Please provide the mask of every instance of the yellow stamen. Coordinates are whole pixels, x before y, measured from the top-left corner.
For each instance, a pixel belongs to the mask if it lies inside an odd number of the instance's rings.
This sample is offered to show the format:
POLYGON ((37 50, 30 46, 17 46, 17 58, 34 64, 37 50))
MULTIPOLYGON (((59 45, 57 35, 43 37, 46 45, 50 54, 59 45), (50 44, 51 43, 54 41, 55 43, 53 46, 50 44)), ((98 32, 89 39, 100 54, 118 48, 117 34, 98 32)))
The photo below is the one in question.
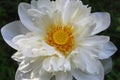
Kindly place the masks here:
POLYGON ((61 24, 56 26, 54 25, 52 25, 51 28, 50 26, 48 30, 47 28, 47 34, 46 39, 45 39, 47 43, 51 46, 52 46, 62 54, 66 57, 68 54, 69 56, 69 54, 72 50, 74 46, 75 38, 73 35, 73 30, 72 25, 68 24, 64 26, 62 26, 61 24))
POLYGON ((67 43, 67 42, 69 38, 66 32, 62 30, 59 30, 53 34, 53 39, 56 44, 63 45, 66 43, 67 43))

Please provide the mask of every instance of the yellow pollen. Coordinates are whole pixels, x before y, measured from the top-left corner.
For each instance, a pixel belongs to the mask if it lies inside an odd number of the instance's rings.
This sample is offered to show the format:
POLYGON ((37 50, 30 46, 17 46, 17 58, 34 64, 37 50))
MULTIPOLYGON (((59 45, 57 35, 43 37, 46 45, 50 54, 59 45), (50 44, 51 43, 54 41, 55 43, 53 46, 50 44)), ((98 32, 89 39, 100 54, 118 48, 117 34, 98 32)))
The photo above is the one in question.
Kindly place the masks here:
POLYGON ((71 24, 66 24, 68 25, 51 25, 47 30, 47 34, 45 38, 45 40, 49 45, 53 47, 62 54, 66 57, 67 57, 72 50, 73 50, 75 41, 75 36, 74 38, 73 31, 74 29, 71 24))
POLYGON ((53 34, 53 39, 56 44, 62 45, 66 44, 69 38, 66 32, 62 30, 59 30, 53 34))

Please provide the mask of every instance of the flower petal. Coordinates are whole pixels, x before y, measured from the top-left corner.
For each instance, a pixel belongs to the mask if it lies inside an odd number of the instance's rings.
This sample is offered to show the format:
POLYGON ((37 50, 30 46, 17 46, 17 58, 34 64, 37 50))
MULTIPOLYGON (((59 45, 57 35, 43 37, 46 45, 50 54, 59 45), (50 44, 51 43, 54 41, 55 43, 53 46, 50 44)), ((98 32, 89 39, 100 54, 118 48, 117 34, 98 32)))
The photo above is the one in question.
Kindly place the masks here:
POLYGON ((106 12, 102 13, 104 12, 95 12, 97 13, 93 13, 92 16, 96 18, 95 19, 96 26, 92 34, 93 35, 98 33, 108 28, 110 24, 110 20, 111 22, 110 18, 110 14, 106 12))
POLYGON ((72 23, 76 21, 79 21, 79 19, 82 19, 89 15, 91 10, 90 8, 87 8, 87 6, 84 6, 81 1, 77 0, 78 1, 72 0, 67 0, 66 4, 65 4, 62 16, 63 22, 65 24, 72 22, 70 23, 72 23))
POLYGON ((43 73, 43 70, 41 74, 39 74, 39 69, 35 69, 37 70, 31 71, 33 72, 23 73, 18 70, 17 70, 15 78, 15 80, 50 80, 50 79, 52 75, 49 73, 44 71, 43 73), (33 75, 34 73, 34 77, 33 75))
POLYGON ((49 17, 48 13, 43 12, 36 9, 30 9, 29 8, 28 13, 32 18, 33 19, 33 23, 38 29, 39 27, 39 29, 41 32, 41 34, 46 33, 46 27, 50 26, 51 25, 53 20, 51 20, 50 15, 49 17))
POLYGON ((15 35, 23 34, 27 34, 25 33, 29 32, 21 23, 20 21, 15 21, 13 22, 8 24, 4 26, 1 30, 1 31, 3 38, 6 42, 7 43, 12 47, 15 49, 19 49, 18 48, 12 41, 13 37, 17 36, 15 35))
POLYGON ((25 74, 26 73, 23 73, 18 70, 16 71, 15 80, 24 80, 26 77, 27 79, 26 80, 28 79, 29 80, 30 80, 30 72, 25 74))
POLYGON ((38 80, 50 80, 53 75, 49 72, 45 71, 43 68, 39 68, 41 69, 37 71, 39 71, 39 75, 40 79, 38 80))
POLYGON ((52 2, 54 6, 53 8, 55 8, 55 10, 59 10, 57 11, 62 12, 66 3, 68 0, 57 0, 54 2, 55 1, 52 2))
MULTIPOLYGON (((71 72, 73 76, 74 76, 76 80, 104 80, 104 70, 101 64, 99 63, 100 64, 98 70, 99 68, 100 73, 99 71, 99 74, 92 74, 86 73, 82 71, 79 69, 75 69, 72 71, 71 72)), ((93 66, 93 68, 94 68, 94 67, 93 66)))
POLYGON ((98 60, 95 58, 93 58, 95 57, 90 54, 88 53, 90 52, 85 51, 87 50, 83 48, 79 48, 77 49, 71 53, 72 57, 71 57, 73 61, 73 63, 74 63, 72 67, 74 68, 78 68, 85 72, 92 74, 94 74, 99 73, 99 69, 98 68, 100 67, 99 60, 98 60))
POLYGON ((103 44, 105 45, 100 45, 102 46, 101 51, 98 55, 100 59, 106 59, 113 55, 117 50, 116 46, 111 42, 109 41, 110 42, 103 44))
POLYGON ((25 55, 24 57, 20 52, 16 52, 12 57, 12 59, 16 60, 17 62, 21 62, 25 59, 25 55))
POLYGON ((79 43, 80 41, 79 45, 84 46, 91 46, 103 44, 109 41, 111 39, 107 36, 91 36, 93 37, 82 38, 84 39, 79 39, 79 43))
POLYGON ((31 8, 36 8, 36 10, 38 6, 37 5, 37 1, 35 0, 31 0, 31 8))
POLYGON ((109 73, 112 69, 112 61, 111 56, 110 58, 102 60, 101 59, 101 63, 102 63, 104 68, 105 74, 109 73))
POLYGON ((52 9, 51 1, 49 0, 38 0, 38 8, 46 8, 50 10, 52 10, 51 7, 52 9))
POLYGON ((35 31, 33 32, 39 31, 39 28, 35 27, 32 21, 32 18, 29 16, 27 11, 29 11, 27 10, 31 8, 31 5, 26 3, 20 3, 18 7, 18 13, 21 21, 25 27, 31 31, 35 31))
POLYGON ((71 71, 72 75, 74 76, 76 80, 104 80, 104 71, 102 66, 101 65, 99 72, 100 70, 100 73, 95 75, 96 74, 89 74, 82 71, 78 69, 71 71))
POLYGON ((43 67, 45 70, 50 72, 55 71, 67 71, 71 70, 70 62, 64 59, 66 58, 62 57, 53 56, 53 57, 46 58, 43 62, 43 67))
POLYGON ((39 67, 41 67, 43 59, 44 58, 39 57, 41 58, 27 58, 23 61, 20 63, 18 70, 24 73, 30 72, 31 71, 39 67))
POLYGON ((73 80, 73 78, 70 72, 57 72, 56 75, 56 80, 73 80))

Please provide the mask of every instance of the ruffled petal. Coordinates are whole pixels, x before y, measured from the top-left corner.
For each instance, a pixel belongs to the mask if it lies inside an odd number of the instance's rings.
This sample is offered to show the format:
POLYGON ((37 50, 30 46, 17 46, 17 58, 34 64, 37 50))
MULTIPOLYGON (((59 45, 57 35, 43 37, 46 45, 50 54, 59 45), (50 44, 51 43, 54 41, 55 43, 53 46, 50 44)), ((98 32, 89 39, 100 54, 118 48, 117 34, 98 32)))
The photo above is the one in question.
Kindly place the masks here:
POLYGON ((52 76, 51 73, 49 73, 40 68, 38 68, 34 69, 34 70, 30 72, 24 73, 18 70, 17 70, 15 78, 15 80, 50 80, 52 76), (40 71, 42 72, 39 72, 40 71))
POLYGON ((24 57, 20 52, 16 52, 13 56, 12 54, 12 59, 16 60, 17 62, 21 62, 25 59, 25 55, 24 57))
POLYGON ((78 21, 80 20, 78 19, 82 19, 89 15, 91 10, 90 8, 87 8, 87 6, 84 6, 81 1, 77 0, 78 1, 74 0, 67 0, 66 5, 65 3, 64 9, 62 13, 62 19, 64 24, 71 23, 78 21))
POLYGON ((31 7, 31 5, 26 3, 20 3, 18 7, 18 13, 21 21, 25 27, 31 31, 37 32, 35 31, 39 32, 41 30, 39 28, 35 27, 32 21, 32 19, 28 14, 28 9, 32 8, 31 7))
MULTIPOLYGON (((99 72, 98 74, 91 74, 84 72, 79 69, 75 69, 71 71, 72 75, 74 76, 76 80, 104 80, 104 70, 101 64, 99 63, 100 64, 98 68, 99 72)), ((94 68, 94 67, 93 66, 93 68, 94 68)))
POLYGON ((41 45, 40 41, 41 41, 40 37, 36 35, 37 36, 32 36, 35 34, 30 33, 32 34, 20 35, 19 35, 13 38, 13 42, 19 47, 20 54, 21 52, 24 56, 29 57, 38 57, 39 55, 40 54, 36 54, 32 51, 34 51, 34 49, 41 49, 42 53, 43 52, 45 51, 42 51, 41 45))
POLYGON ((71 66, 69 61, 65 60, 65 58, 64 57, 60 57, 54 56, 52 57, 46 58, 43 62, 43 66, 44 70, 51 72, 54 71, 70 71, 71 70, 71 66))
POLYGON ((1 30, 1 31, 3 38, 6 42, 7 44, 8 42, 8 46, 9 45, 13 48, 18 50, 18 46, 15 45, 12 41, 13 38, 17 35, 21 34, 25 34, 30 31, 27 30, 29 29, 27 29, 22 25, 20 21, 15 21, 13 22, 8 24, 4 26, 1 30))
POLYGON ((56 80, 73 80, 73 78, 70 72, 57 72, 55 78, 56 76, 56 80))
POLYGON ((43 59, 44 58, 39 57, 37 58, 27 58, 19 64, 19 66, 18 70, 24 73, 26 73, 32 71, 37 68, 41 67, 43 59))
POLYGON ((111 19, 110 21, 110 14, 106 12, 102 13, 104 12, 95 12, 97 13, 92 13, 92 16, 95 17, 94 24, 95 22, 96 26, 93 32, 92 31, 92 35, 96 34, 102 31, 103 31, 109 27, 111 19))
POLYGON ((102 64, 104 68, 105 74, 109 73, 112 69, 112 61, 111 56, 110 58, 102 60, 101 61, 102 64))
POLYGON ((18 70, 16 71, 15 80, 25 80, 23 79, 29 80, 30 78, 30 72, 25 74, 23 73, 18 70))

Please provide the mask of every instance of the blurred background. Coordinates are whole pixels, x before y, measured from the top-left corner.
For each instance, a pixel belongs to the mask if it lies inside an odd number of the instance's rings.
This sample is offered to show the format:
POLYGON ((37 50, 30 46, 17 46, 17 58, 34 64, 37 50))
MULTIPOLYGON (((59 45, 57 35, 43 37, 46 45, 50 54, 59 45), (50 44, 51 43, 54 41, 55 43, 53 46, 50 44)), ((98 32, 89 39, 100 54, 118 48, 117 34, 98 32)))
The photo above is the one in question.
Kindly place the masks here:
MULTIPOLYGON (((92 12, 109 12, 111 15, 111 25, 107 30, 100 33, 101 34, 107 35, 111 37, 111 41, 117 46, 118 50, 112 57, 113 61, 113 68, 111 72, 105 76, 105 80, 120 80, 120 0, 82 0, 84 4, 90 4, 88 5, 92 7, 92 12)), ((16 51, 7 45, 4 41, 0 33, 0 80, 14 80, 16 70, 18 66, 17 67, 17 62, 15 62, 15 61, 11 59, 11 57, 16 51)), ((18 20, 19 20, 19 17, 17 12, 18 4, 21 2, 26 2, 30 3, 30 0, 0 0, 0 28, 4 26, 6 24, 13 21, 18 20)))

